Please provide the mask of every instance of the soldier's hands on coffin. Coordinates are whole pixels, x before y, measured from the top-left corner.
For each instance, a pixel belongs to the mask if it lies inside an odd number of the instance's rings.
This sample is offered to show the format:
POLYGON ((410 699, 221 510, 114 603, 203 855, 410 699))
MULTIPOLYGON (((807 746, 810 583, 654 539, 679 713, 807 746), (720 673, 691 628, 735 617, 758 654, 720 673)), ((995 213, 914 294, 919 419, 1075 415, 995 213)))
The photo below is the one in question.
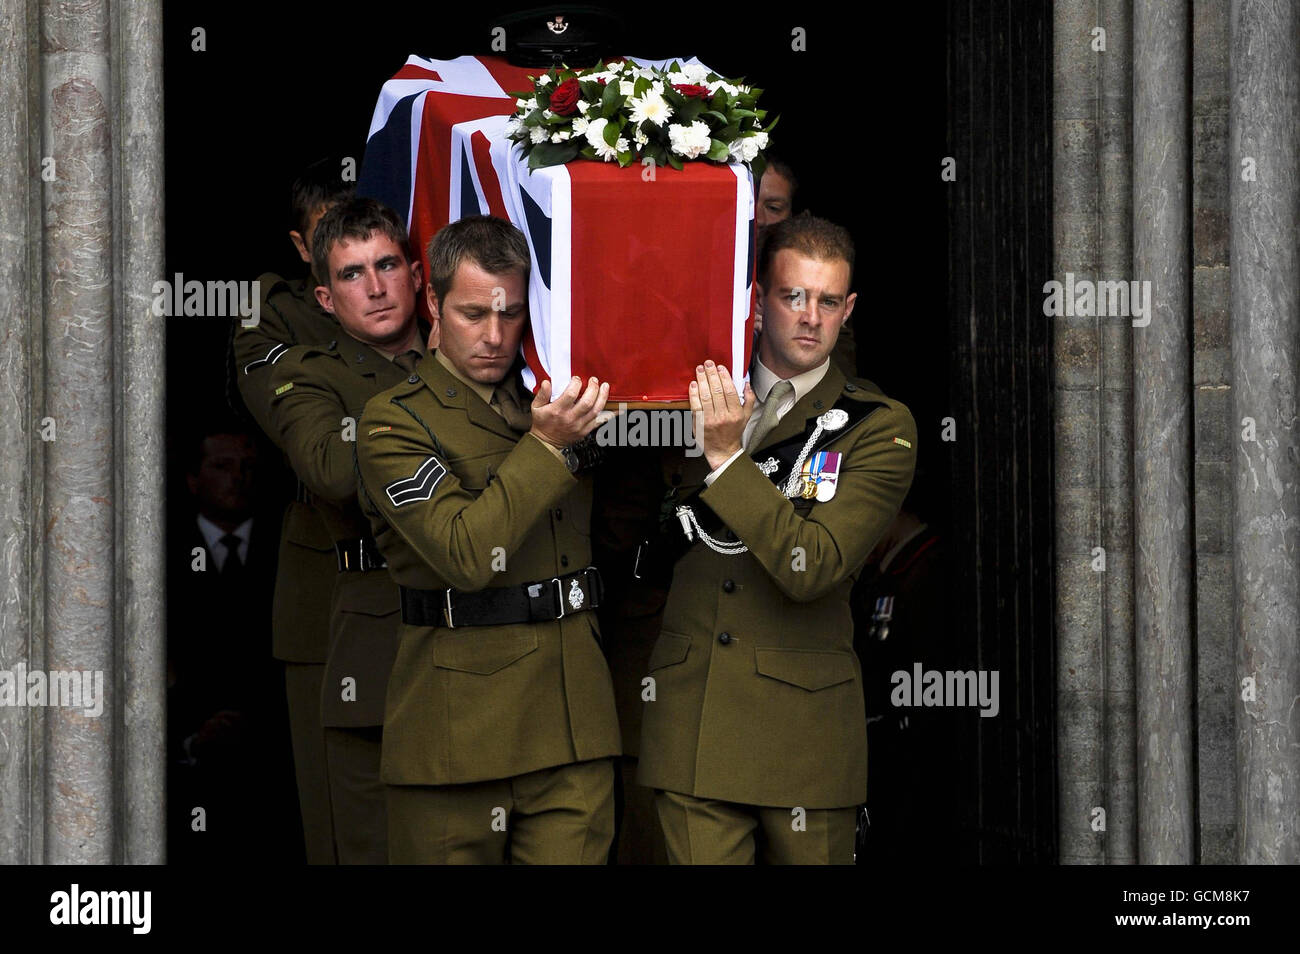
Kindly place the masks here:
POLYGON ((603 413, 608 398, 610 386, 607 382, 602 383, 595 377, 590 377, 584 389, 581 379, 575 376, 555 401, 550 398, 552 389, 550 380, 543 380, 536 395, 531 409, 532 417, 531 433, 539 439, 557 448, 564 448, 579 441, 609 417, 603 413))
POLYGON ((696 368, 696 380, 689 383, 689 398, 697 443, 702 449, 710 468, 715 469, 742 449, 745 427, 756 405, 756 397, 746 381, 743 406, 728 369, 709 360, 696 368))

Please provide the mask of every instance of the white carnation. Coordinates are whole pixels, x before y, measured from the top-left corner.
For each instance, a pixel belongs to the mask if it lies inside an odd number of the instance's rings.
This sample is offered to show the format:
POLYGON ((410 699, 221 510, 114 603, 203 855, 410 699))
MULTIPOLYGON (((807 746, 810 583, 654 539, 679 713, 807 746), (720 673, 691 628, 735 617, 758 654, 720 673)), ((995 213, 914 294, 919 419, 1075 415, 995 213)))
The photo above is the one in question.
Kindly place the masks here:
POLYGON ((660 126, 673 115, 673 109, 661 95, 651 90, 646 92, 641 98, 632 100, 630 104, 632 121, 638 124, 648 122, 660 126))
POLYGON ((706 67, 698 63, 689 63, 681 65, 681 72, 677 75, 681 77, 678 82, 685 84, 703 85, 707 79, 711 71, 706 67))
POLYGON ((690 127, 685 127, 679 124, 669 124, 669 131, 670 146, 673 152, 686 159, 694 159, 708 152, 710 148, 710 139, 708 126, 704 122, 696 120, 690 127))
POLYGON ((530 130, 530 139, 533 144, 539 144, 546 141, 548 137, 546 128, 542 126, 537 126, 530 130))
POLYGON ((627 80, 621 80, 620 82, 619 91, 622 96, 633 96, 635 87, 634 82, 627 80))
POLYGON ((752 137, 757 144, 758 150, 766 149, 769 141, 767 132, 755 132, 755 135, 752 137))
POLYGON ((585 116, 587 112, 591 107, 591 104, 584 100, 577 100, 576 109, 576 115, 585 116))
POLYGON ((607 161, 614 156, 616 150, 604 141, 604 130, 608 123, 607 119, 601 118, 590 123, 586 129, 585 136, 589 145, 596 151, 597 155, 607 161))
POLYGON ((755 137, 744 137, 733 141, 729 145, 729 154, 733 161, 744 162, 752 162, 758 155, 760 148, 755 137))
POLYGON ((571 134, 570 130, 562 129, 552 135, 552 141, 557 142, 566 141, 570 138, 571 134))
POLYGON ((589 120, 581 116, 576 116, 572 123, 572 130, 574 135, 580 136, 585 134, 590 124, 589 120))
POLYGON ((721 80, 706 84, 712 97, 720 89, 725 90, 729 95, 734 96, 739 95, 739 90, 736 86, 721 80))

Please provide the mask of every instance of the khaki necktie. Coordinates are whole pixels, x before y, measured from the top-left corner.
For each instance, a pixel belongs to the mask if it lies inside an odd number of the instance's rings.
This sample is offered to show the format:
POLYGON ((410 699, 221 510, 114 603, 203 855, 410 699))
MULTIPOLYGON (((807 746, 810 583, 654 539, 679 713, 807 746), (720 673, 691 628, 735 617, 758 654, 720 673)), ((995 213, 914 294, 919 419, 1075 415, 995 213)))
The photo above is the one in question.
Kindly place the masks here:
POLYGON ((495 388, 492 397, 492 405, 505 420, 512 430, 521 433, 527 432, 531 427, 531 414, 521 406, 511 385, 507 383, 495 388))
POLYGON ((793 392, 793 386, 788 380, 780 380, 771 389, 763 406, 759 421, 752 433, 746 447, 746 451, 752 451, 760 446, 762 442, 778 422, 778 410, 785 397, 793 392))
POLYGON ((412 349, 393 357, 393 363, 409 373, 414 373, 417 362, 421 359, 422 355, 419 351, 412 349))

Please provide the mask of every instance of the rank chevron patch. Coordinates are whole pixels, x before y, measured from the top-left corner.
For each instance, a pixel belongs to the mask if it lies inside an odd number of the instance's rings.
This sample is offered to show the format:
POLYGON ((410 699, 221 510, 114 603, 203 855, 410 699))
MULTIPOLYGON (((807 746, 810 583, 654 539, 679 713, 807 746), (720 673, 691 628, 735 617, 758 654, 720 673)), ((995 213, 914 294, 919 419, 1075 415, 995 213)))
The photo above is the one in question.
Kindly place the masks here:
POLYGON ((412 476, 398 480, 388 485, 385 490, 392 504, 399 507, 410 503, 429 500, 437 485, 447 472, 447 468, 434 456, 430 456, 423 462, 412 476))

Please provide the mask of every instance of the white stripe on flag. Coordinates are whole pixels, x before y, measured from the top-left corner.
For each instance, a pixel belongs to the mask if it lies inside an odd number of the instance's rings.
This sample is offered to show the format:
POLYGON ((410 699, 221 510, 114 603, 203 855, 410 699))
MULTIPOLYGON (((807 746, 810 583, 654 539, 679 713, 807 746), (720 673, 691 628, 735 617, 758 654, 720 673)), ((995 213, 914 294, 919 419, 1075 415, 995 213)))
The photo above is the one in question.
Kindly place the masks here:
POLYGON ((418 172, 418 161, 421 143, 423 109, 427 92, 418 96, 412 104, 410 119, 410 192, 406 214, 406 222, 409 230, 412 221, 418 172))
MULTIPOLYGON (((750 277, 746 268, 749 258, 749 224, 753 214, 753 192, 752 179, 748 166, 733 162, 729 167, 735 176, 737 185, 735 241, 733 276, 732 355, 730 370, 734 380, 737 368, 744 367, 745 342, 744 338, 750 299, 750 277)), ((745 367, 743 378, 748 379, 748 368, 745 367)), ((743 390, 743 379, 739 387, 743 390)))

